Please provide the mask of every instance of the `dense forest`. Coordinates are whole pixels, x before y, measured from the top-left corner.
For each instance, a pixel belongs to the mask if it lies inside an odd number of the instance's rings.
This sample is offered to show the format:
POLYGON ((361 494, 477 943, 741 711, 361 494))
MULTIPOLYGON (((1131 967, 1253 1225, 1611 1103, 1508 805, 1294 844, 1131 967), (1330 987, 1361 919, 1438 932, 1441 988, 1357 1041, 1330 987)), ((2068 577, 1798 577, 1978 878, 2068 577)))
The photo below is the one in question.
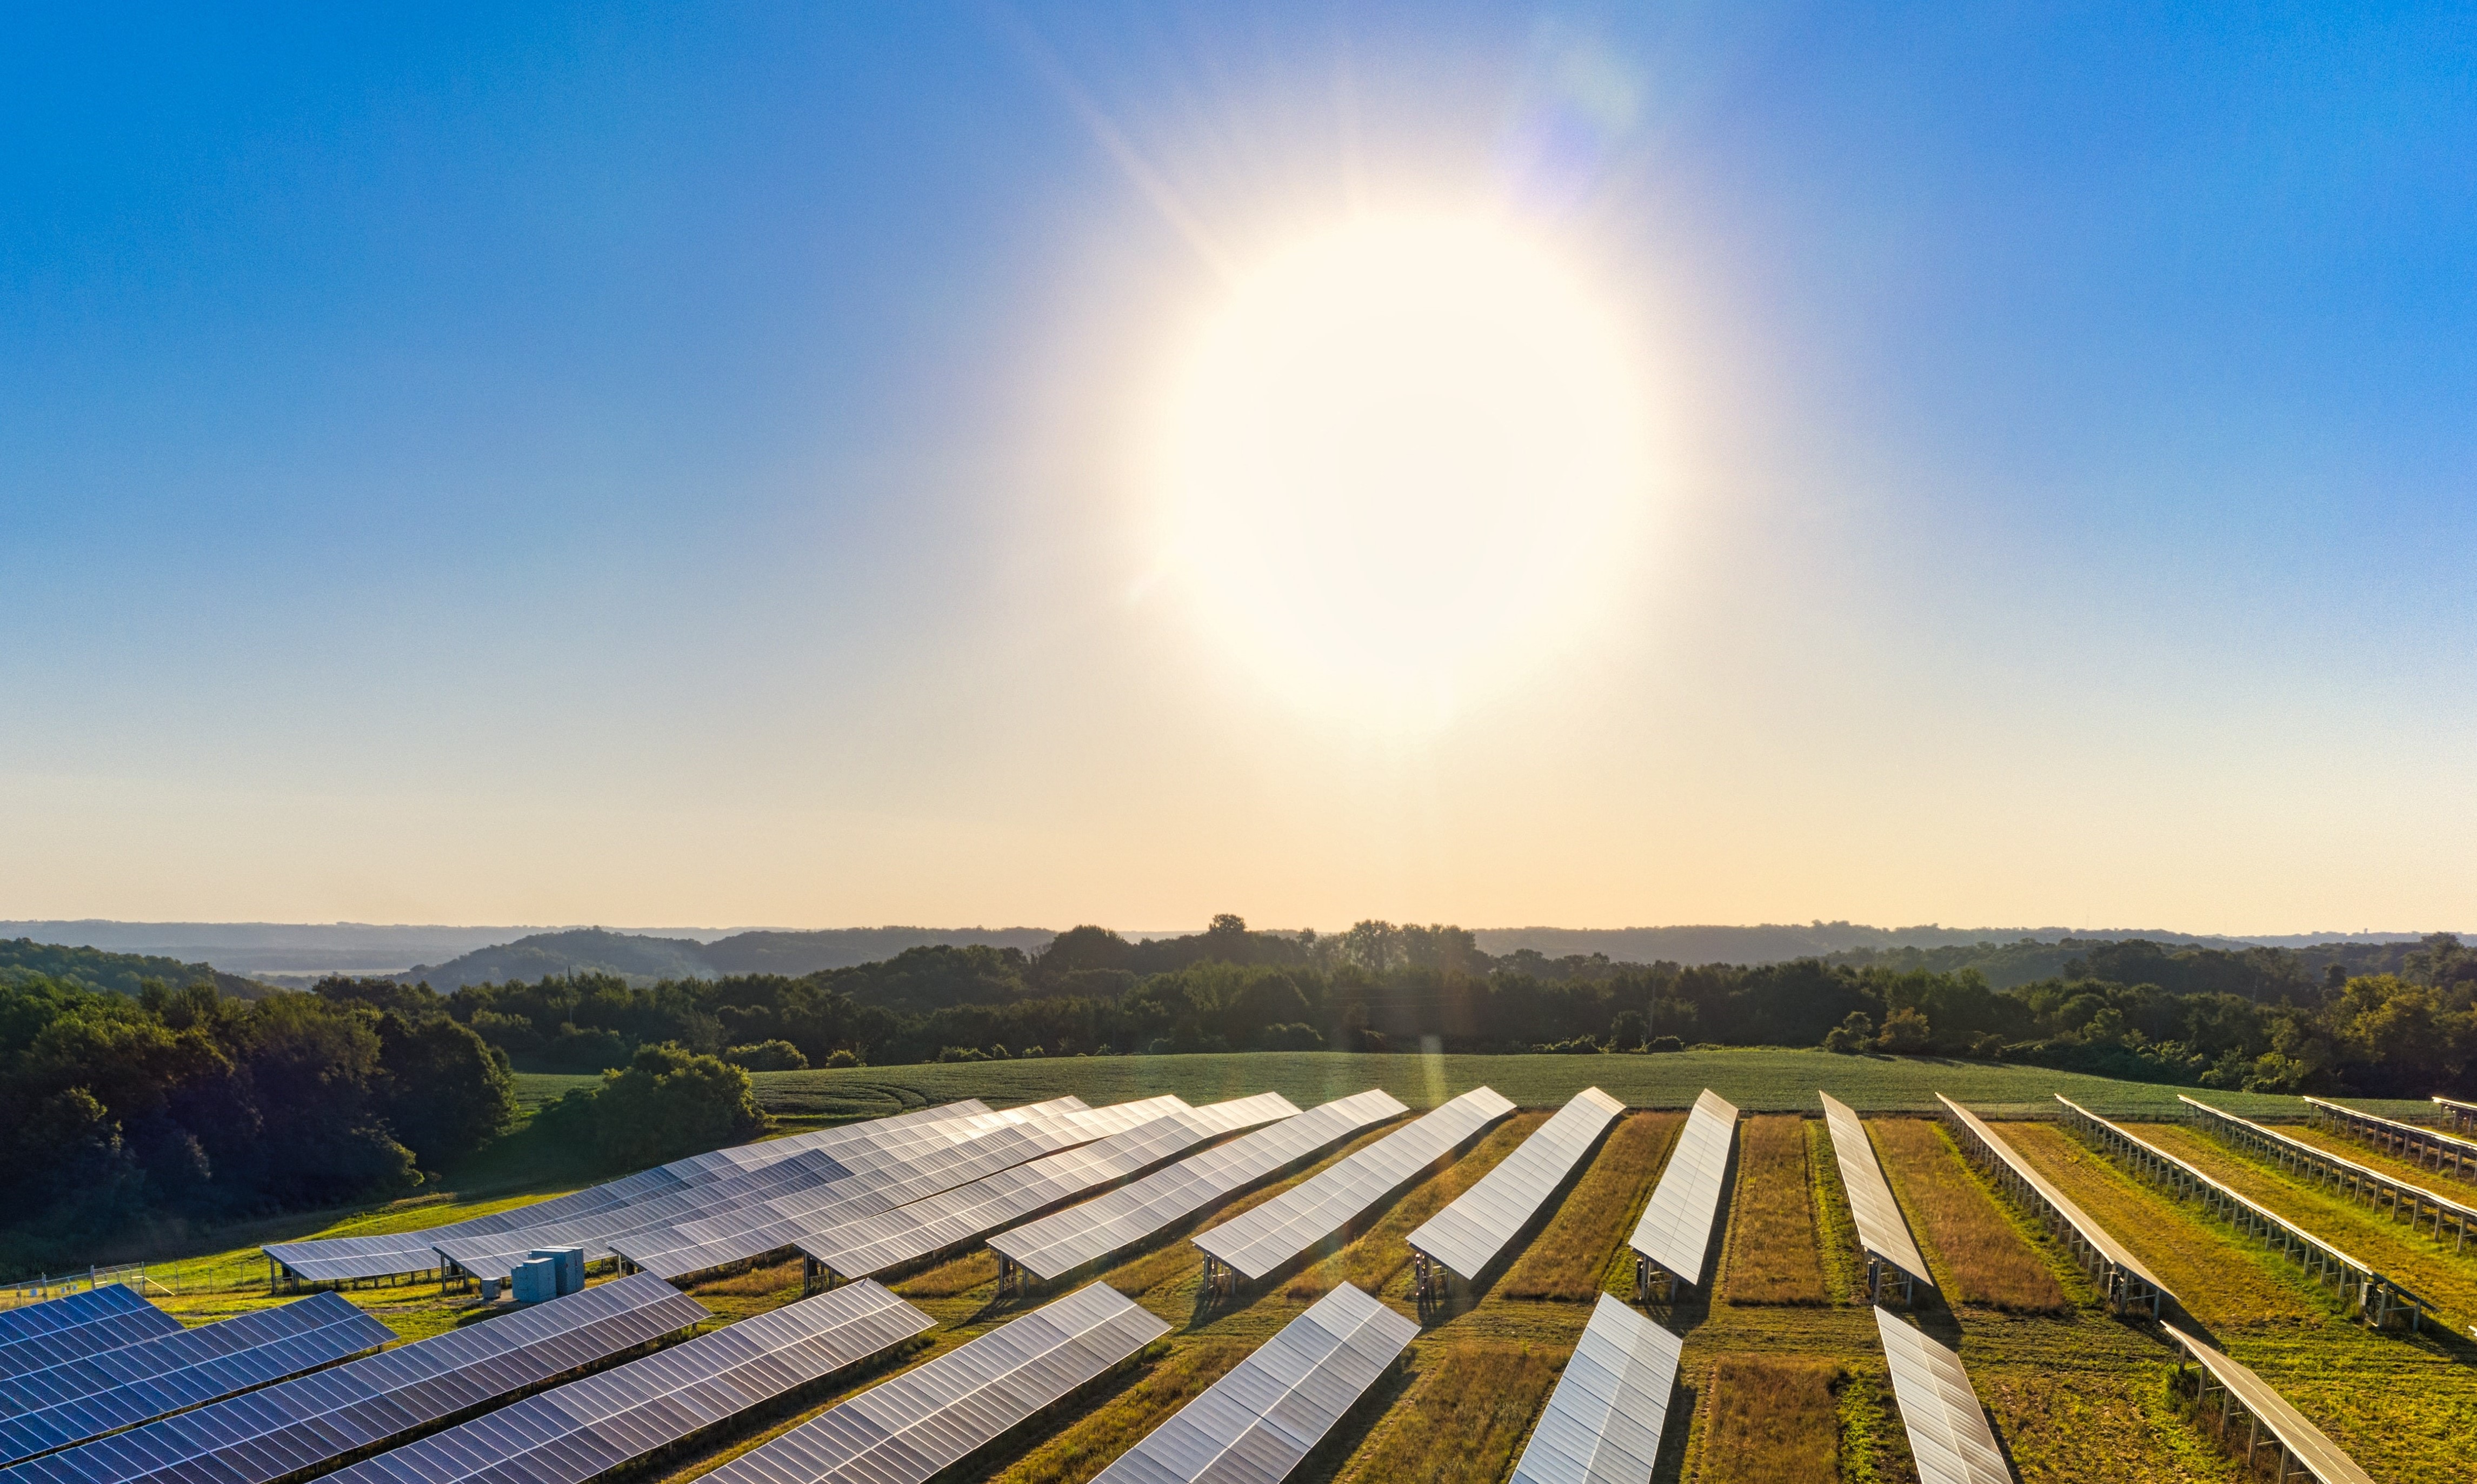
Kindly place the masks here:
POLYGON ((1631 1050, 1698 1044, 1825 1045, 1838 1049, 1996 1058, 2205 1087, 2406 1094, 2466 1087, 2477 1053, 2477 956, 2446 934, 2414 943, 2240 950, 2103 941, 1853 955, 1753 967, 1614 964, 1596 957, 1488 956, 1460 928, 1366 922, 1334 936, 1256 933, 1228 916, 1204 934, 1134 943, 1099 927, 1069 930, 1038 954, 980 946, 917 948, 878 963, 801 976, 738 975, 633 988, 610 976, 581 975, 467 987, 440 998, 447 1012, 528 1069, 590 1070, 621 1064, 639 1044, 671 1042, 754 1069, 989 1057, 1264 1049, 1631 1050), (2023 979, 2024 961, 2051 971, 2023 979))
POLYGON ((146 979, 131 994, 16 963, 0 968, 0 1192, 51 1236, 107 1231, 150 1215, 216 1220, 404 1191, 480 1149, 514 1122, 511 1069, 604 1073, 541 1115, 563 1143, 616 1168, 742 1138, 761 1126, 748 1070, 1048 1056, 1309 1049, 1648 1054, 1696 1044, 1820 1046, 1839 1051, 1998 1059, 2208 1088, 2403 1095, 2477 1091, 2477 956, 2454 938, 2292 950, 2093 941, 1851 953, 1760 966, 1613 963, 1599 956, 1487 955, 1463 929, 1365 921, 1339 935, 1260 933, 1226 916, 1201 935, 1133 943, 1099 927, 1073 928, 1037 953, 987 945, 916 947, 878 962, 793 976, 756 972, 633 985, 616 975, 566 973, 437 991, 392 979, 328 978, 310 993, 235 999, 203 978, 178 989, 146 979))

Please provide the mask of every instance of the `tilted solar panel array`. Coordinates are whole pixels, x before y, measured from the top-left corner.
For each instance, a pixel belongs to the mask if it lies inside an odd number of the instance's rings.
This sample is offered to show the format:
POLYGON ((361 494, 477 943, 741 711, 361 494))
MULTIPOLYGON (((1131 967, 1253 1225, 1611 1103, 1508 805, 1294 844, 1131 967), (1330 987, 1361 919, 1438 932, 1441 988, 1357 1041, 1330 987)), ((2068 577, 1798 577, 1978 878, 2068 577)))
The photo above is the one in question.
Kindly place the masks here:
POLYGON ((766 1167, 811 1148, 830 1149, 882 1140, 898 1130, 988 1115, 989 1110, 976 1098, 858 1123, 711 1151, 537 1204, 417 1231, 370 1237, 321 1239, 267 1245, 263 1250, 303 1281, 330 1281, 388 1276, 430 1270, 440 1265, 436 1244, 559 1222, 613 1209, 662 1194, 689 1188, 766 1167))
POLYGON ((1289 1473, 1395 1360, 1419 1332, 1417 1324, 1346 1283, 1331 1292, 1097 1475, 1094 1484, 1273 1484, 1289 1473))
POLYGON ((0 1313, 0 1378, 32 1372, 77 1358, 180 1332, 182 1324, 126 1286, 108 1285, 0 1313))
POLYGON ((2171 1339, 2250 1416, 2271 1434, 2286 1454, 2277 1461, 2284 1480, 2299 1476, 2289 1468, 2290 1458, 2319 1484, 2374 1484, 2370 1476, 2342 1449, 2258 1374, 2176 1323, 2168 1321, 2162 1324, 2171 1339))
POLYGON ((307 1371, 383 1346, 396 1338, 394 1332, 334 1293, 327 1293, 76 1360, 9 1380, 0 1391, 0 1463, 14 1462, 307 1371))
POLYGON ((1403 1104, 1379 1089, 1332 1101, 1189 1158, 1109 1194, 989 1238, 989 1246, 1044 1280, 1055 1279, 1210 1207, 1247 1186, 1339 1141, 1408 1111, 1403 1104))
POLYGON ((1841 1184, 1848 1199, 1862 1247, 1921 1283, 1933 1286, 1933 1280, 1890 1192, 1864 1125, 1853 1110, 1828 1094, 1821 1094, 1841 1184))
POLYGON ((675 1278, 788 1247, 822 1230, 881 1215, 1045 1156, 1109 1137, 1174 1112, 1190 1111, 1181 1098, 1166 1095, 1101 1108, 1034 1116, 965 1142, 927 1150, 836 1180, 778 1194, 611 1239, 611 1248, 648 1270, 675 1278))
POLYGON ((878 1193, 896 1205, 1122 1127, 1117 1109, 1088 1110, 1038 1103, 981 1119, 915 1125, 875 1143, 809 1149, 772 1165, 565 1222, 439 1244, 440 1251, 464 1271, 484 1275, 507 1272, 530 1251, 542 1246, 583 1245, 589 1256, 618 1250, 649 1270, 675 1276, 788 1246, 791 1239, 767 1230, 784 1210, 811 1209, 878 1193), (736 1237, 728 1257, 683 1267, 661 1256, 678 1245, 663 1234, 674 1230, 700 1233, 699 1244, 736 1237), (749 1246, 760 1231, 769 1240, 749 1246))
POLYGON ((1097 1282, 1037 1310, 1026 1313, 947 1353, 868 1390, 704 1476, 707 1484, 921 1484, 1166 1334, 1170 1325, 1097 1282))
POLYGON ((1262 1277, 1338 1230, 1430 1165, 1514 1110, 1512 1102, 1485 1086, 1465 1093, 1263 1205, 1195 1237, 1197 1246, 1251 1280, 1262 1277))
POLYGON ((1689 1283, 1700 1283, 1736 1129, 1738 1109, 1708 1089, 1699 1095, 1628 1245, 1671 1275, 1689 1283))
POLYGON ((298 1378, 275 1384, 15 1466, 4 1477, 46 1484, 262 1484, 329 1463, 689 1327, 710 1316, 704 1308, 651 1275, 635 1275, 298 1378))
POLYGON ((1655 1468, 1682 1353, 1682 1340, 1613 1296, 1603 1294, 1515 1467, 1511 1484, 1646 1484, 1655 1468))
POLYGON ((338 1484, 580 1484, 764 1402, 881 1352, 933 1326, 936 1321, 874 1283, 860 1283, 759 1315, 613 1370, 544 1392, 436 1435, 352 1465, 329 1478, 338 1484))
POLYGON ((1880 1339, 1887 1355, 1895 1396, 1922 1484, 2014 1484, 2014 1476, 1999 1448, 1957 1353, 1881 1307, 1874 1309, 1880 1339))
POLYGON ((1278 1093, 1176 1112, 1089 1144, 1054 1154, 879 1215, 845 1223, 798 1240, 799 1250, 830 1271, 846 1278, 867 1276, 963 1243, 1081 1194, 1136 1173, 1211 1139, 1297 1114, 1298 1110, 1278 1093))
POLYGON ((1500 1254, 1582 1160, 1611 1122, 1624 1112, 1624 1103, 1594 1087, 1584 1090, 1525 1140, 1524 1144, 1474 1185, 1409 1236, 1408 1245, 1471 1281, 1500 1254))

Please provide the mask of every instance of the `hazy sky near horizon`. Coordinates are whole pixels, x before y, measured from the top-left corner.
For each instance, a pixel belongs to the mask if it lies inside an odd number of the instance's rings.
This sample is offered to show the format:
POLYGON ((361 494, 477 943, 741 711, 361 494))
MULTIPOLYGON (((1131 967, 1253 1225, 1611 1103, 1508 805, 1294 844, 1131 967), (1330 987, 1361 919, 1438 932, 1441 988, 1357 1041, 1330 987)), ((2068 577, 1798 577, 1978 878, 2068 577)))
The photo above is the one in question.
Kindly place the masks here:
MULTIPOLYGON (((0 918, 843 924, 1422 920, 1587 926, 1834 918, 2268 932, 2467 925, 2477 896, 2477 23, 2464 8, 1035 6, 19 12, 0 60, 0 918), (1509 223, 1585 295, 1631 364, 1648 464, 1622 533, 1570 547, 1589 604, 1409 722, 1338 683, 1303 688, 1325 610, 1249 594, 1233 620, 1166 547, 1156 449, 1164 397, 1235 282, 1339 225, 1390 213, 1509 223), (1230 640, 1251 602, 1283 664, 1230 640)), ((1514 563, 1451 583, 1452 613, 1531 612, 1566 583, 1514 563)), ((1348 559, 1420 519, 1347 509, 1296 544, 1348 559)))

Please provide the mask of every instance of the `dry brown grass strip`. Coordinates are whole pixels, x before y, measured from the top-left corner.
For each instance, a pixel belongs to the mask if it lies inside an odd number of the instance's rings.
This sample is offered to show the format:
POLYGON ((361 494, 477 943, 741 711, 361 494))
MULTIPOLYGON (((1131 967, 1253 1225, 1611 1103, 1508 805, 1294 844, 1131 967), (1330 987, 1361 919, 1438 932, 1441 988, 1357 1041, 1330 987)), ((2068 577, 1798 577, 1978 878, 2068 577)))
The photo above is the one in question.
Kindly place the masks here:
POLYGON ((953 1297, 986 1285, 994 1285, 998 1273, 995 1252, 984 1249, 960 1256, 891 1285, 893 1293, 910 1297, 953 1297))
POLYGON ((1723 1285, 1727 1301, 1735 1305, 1823 1306, 1828 1304, 1816 1233, 1804 1118, 1769 1115, 1749 1119, 1741 1131, 1739 1178, 1733 1200, 1727 1271, 1723 1285))
POLYGON ((1254 1346, 1245 1343, 1196 1343, 1176 1347, 1134 1382, 991 1477, 991 1484, 1083 1484, 1195 1397, 1250 1353, 1254 1346))
POLYGON ((1648 1113, 1625 1116, 1609 1134, 1596 1156, 1544 1227, 1514 1264, 1498 1290, 1500 1295, 1520 1299, 1581 1302, 1595 1301, 1614 1249, 1623 1241, 1683 1123, 1682 1113, 1648 1113))
POLYGON ((1493 1484, 1507 1473, 1514 1454, 1557 1376, 1545 1353, 1529 1346, 1464 1343, 1422 1362, 1409 1392, 1389 1412, 1387 1421, 1361 1446, 1337 1477, 1339 1484, 1493 1484))
POLYGON ((1713 1371, 1711 1416, 1702 1450, 1701 1484, 1839 1484, 1841 1431, 1835 1389, 1843 1371, 1835 1362, 1813 1358, 1736 1355, 1719 1357, 1713 1371))
POLYGON ((2052 1270, 1999 1210, 1986 1188, 1970 1173, 1938 1123, 1926 1119, 1874 1119, 1870 1128, 1896 1196, 1917 1226, 1917 1233, 1933 1259, 1939 1260, 1947 1301, 2015 1313, 2064 1313, 2071 1305, 2052 1270))
POLYGON ((1283 1293, 1291 1299, 1314 1300, 1345 1281, 1374 1295, 1411 1263, 1407 1235, 1465 1191, 1511 1153, 1551 1115, 1545 1113, 1516 1113, 1484 1136, 1475 1146, 1394 1202, 1376 1222, 1336 1253, 1307 1267, 1287 1283, 1283 1293))

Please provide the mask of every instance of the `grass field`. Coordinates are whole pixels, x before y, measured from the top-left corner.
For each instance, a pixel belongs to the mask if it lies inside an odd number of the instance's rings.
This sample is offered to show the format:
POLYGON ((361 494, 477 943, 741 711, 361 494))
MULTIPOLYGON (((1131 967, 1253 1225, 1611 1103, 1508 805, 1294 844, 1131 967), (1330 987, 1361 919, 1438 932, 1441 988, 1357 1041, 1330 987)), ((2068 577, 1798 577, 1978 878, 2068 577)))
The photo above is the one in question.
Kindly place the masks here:
MULTIPOLYGON (((1344 1484, 1395 1484, 1414 1480, 1442 1484, 1498 1484, 1555 1382, 1558 1368, 1544 1347, 1496 1341, 1416 1347, 1413 1362, 1415 1380, 1364 1445, 1339 1465, 1335 1476, 1344 1484)), ((1311 1479, 1321 1471, 1302 1471, 1311 1479)))
POLYGON ((1908 1212, 1939 1289, 1948 1301, 2019 1313, 2062 1313, 2069 1306, 2065 1293, 2046 1262, 2034 1252, 1968 1169, 1938 1119, 1890 1119, 1872 1121, 1869 1131, 1897 1199, 1908 1212))
MULTIPOLYGON (((1818 1088, 1866 1113, 1940 1112, 1935 1094, 1944 1092, 1984 1115, 2053 1116, 2058 1092, 2105 1115, 2164 1117, 2177 1110, 2177 1089, 2038 1069, 1932 1058, 1839 1055, 1805 1049, 1731 1048, 1667 1054, 1497 1056, 1334 1053, 1241 1053, 1179 1056, 1038 1058, 1003 1062, 755 1073, 752 1078, 769 1112, 842 1116, 894 1112, 904 1097, 941 1102, 976 1095, 1000 1106, 1075 1093, 1097 1104, 1169 1092, 1197 1103, 1272 1090, 1304 1106, 1377 1085, 1414 1108, 1431 1107, 1474 1087, 1488 1084, 1525 1108, 1554 1108, 1592 1084, 1635 1107, 1684 1109, 1707 1087, 1748 1112, 1819 1112, 1818 1088)), ((2214 1093, 2213 1100, 2242 1116, 2295 1117, 2300 1106, 2292 1096, 2214 1093)), ((2367 1102, 2374 1112, 2428 1111, 2430 1104, 2367 1102)))
POLYGON ((1496 1290, 1510 1298, 1565 1302, 1591 1302, 1609 1282, 1612 1255, 1637 1220, 1656 1176, 1684 1124, 1684 1116, 1673 1113, 1625 1115, 1610 1132, 1594 1159, 1538 1235, 1515 1259, 1496 1290))
POLYGON ((1731 1208, 1731 1228, 1720 1290, 1730 1304, 1819 1306, 1828 1302, 1817 1241, 1804 1119, 1773 1115, 1748 1119, 1740 1130, 1739 1178, 1731 1208))
POLYGON ((2292 1123, 2280 1126, 2282 1133, 2384 1173, 2468 1202, 2477 1203, 2477 1180, 2423 1166, 2338 1132, 2310 1124, 2292 1123))
POLYGON ((2133 1123, 2126 1126, 2145 1140, 2190 1164, 2402 1283, 2439 1309, 2446 1331, 2464 1335, 2477 1321, 2477 1252, 2455 1253, 2451 1243, 2412 1229, 2403 1221, 2339 1192, 2299 1180, 2191 1125, 2133 1123))
POLYGON ((1722 1356, 1713 1369, 1710 1386, 1712 1413, 1698 1471, 1702 1484, 1777 1484, 1788 1479, 1819 1483, 1841 1480, 1841 1428, 1838 1392, 1849 1380, 1845 1366, 1821 1357, 1722 1356))

